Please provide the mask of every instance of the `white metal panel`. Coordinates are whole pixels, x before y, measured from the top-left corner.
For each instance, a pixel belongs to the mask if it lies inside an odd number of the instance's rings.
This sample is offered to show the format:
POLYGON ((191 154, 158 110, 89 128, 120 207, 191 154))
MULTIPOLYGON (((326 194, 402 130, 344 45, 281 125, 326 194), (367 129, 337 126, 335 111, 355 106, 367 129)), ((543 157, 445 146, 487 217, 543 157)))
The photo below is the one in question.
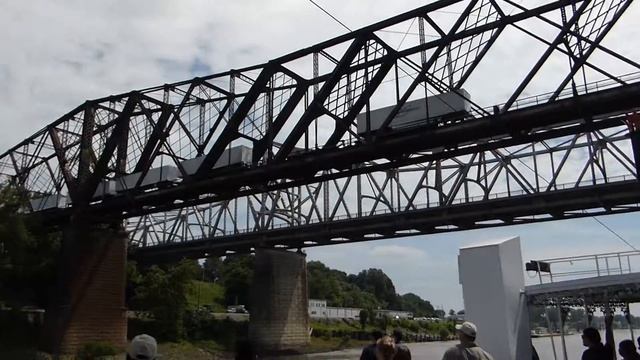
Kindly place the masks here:
MULTIPOLYGON (((449 92, 429 97, 416 100, 406 102, 395 117, 390 124, 390 128, 398 128, 422 125, 425 125, 427 118, 431 119, 435 119, 444 115, 456 113, 465 113, 471 110, 469 101, 470 97, 469 93, 462 88, 456 92, 449 92), (428 105, 428 118, 427 115, 427 103, 428 105)), ((386 118, 395 106, 390 106, 378 109, 370 111, 370 130, 374 131, 380 128, 386 118)), ((357 116, 357 129, 360 134, 365 133, 367 128, 366 117, 366 113, 362 113, 357 116)))
POLYGON ((478 330, 477 341, 479 345, 492 354, 495 360, 530 359, 529 329, 528 314, 526 306, 521 306, 526 302, 521 302, 524 295, 524 276, 519 237, 460 249, 458 260, 459 275, 462 286, 466 320, 476 323, 478 330))
MULTIPOLYGON (((234 165, 251 164, 252 160, 252 148, 243 145, 239 145, 223 151, 220 157, 216 162, 212 169, 221 168, 227 166, 234 165)), ((181 164, 188 176, 196 173, 204 158, 205 157, 201 156, 193 159, 189 159, 181 162, 181 164)))
MULTIPOLYGON (((139 187, 147 187, 158 184, 173 181, 178 179, 180 174, 177 167, 168 165, 150 169, 142 181, 139 187)), ((115 179, 116 185, 116 190, 119 192, 126 191, 134 188, 142 173, 135 173, 115 179)))
POLYGON ((67 206, 68 200, 66 196, 58 194, 54 195, 50 195, 36 198, 30 200, 30 204, 34 212, 40 211, 53 208, 62 208, 67 206))
POLYGON ((116 181, 110 180, 104 180, 99 183, 94 193, 93 198, 99 198, 110 195, 114 195, 116 192, 116 181))

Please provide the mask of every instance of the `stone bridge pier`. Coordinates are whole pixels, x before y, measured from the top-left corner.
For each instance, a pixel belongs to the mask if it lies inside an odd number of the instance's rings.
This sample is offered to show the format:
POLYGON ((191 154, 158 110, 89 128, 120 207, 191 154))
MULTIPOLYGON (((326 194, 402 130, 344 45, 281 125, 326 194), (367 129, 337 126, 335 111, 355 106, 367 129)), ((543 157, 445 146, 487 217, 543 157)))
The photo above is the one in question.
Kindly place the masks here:
POLYGON ((249 332, 250 341, 260 352, 276 352, 304 347, 309 344, 309 326, 306 254, 277 250, 257 249, 256 253, 253 284, 251 291, 251 302, 249 332))
POLYGON ((126 253, 127 237, 125 232, 116 227, 76 224, 64 228, 62 247, 56 292, 53 304, 46 312, 45 321, 44 348, 55 354, 73 354, 87 342, 106 342, 124 350, 126 345, 127 323, 125 303, 126 265, 126 253))

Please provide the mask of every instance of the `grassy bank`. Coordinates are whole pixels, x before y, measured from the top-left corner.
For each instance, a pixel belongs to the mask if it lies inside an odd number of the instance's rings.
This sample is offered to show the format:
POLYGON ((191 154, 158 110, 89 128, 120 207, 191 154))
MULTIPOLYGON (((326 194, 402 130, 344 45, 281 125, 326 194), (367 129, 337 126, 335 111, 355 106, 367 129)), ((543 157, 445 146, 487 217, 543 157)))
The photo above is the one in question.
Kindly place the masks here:
POLYGON ((220 284, 193 280, 188 287, 187 295, 188 309, 195 309, 205 307, 210 309, 210 311, 217 312, 225 312, 226 308, 222 305, 224 302, 224 289, 220 284))

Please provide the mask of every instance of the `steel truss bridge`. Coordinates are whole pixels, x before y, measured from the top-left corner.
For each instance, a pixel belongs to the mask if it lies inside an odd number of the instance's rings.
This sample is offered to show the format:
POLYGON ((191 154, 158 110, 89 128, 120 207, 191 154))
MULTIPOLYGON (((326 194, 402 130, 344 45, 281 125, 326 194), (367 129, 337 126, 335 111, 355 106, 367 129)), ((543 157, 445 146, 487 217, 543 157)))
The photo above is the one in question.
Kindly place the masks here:
POLYGON ((26 199, 54 198, 57 205, 25 210, 56 226, 78 219, 99 223, 126 222, 132 255, 157 260, 252 251, 256 247, 295 248, 636 211, 640 202, 638 124, 636 112, 640 106, 640 64, 610 49, 603 40, 633 3, 628 0, 575 0, 541 1, 529 9, 512 0, 442 0, 259 65, 85 102, 0 156, 0 174, 17 185, 26 199), (453 92, 462 96, 466 89, 471 110, 457 117, 431 119, 404 129, 391 124, 407 101, 453 92), (249 160, 220 167, 218 163, 240 144, 251 149, 249 160), (391 109, 380 127, 370 128, 371 111, 385 106, 391 109), (179 175, 148 184, 146 176, 170 166, 179 175), (133 176, 117 193, 100 190, 105 184, 133 176), (518 66, 502 67, 507 57, 518 58, 518 66), (367 121, 366 131, 358 131, 357 121, 367 121), (189 159, 198 159, 196 168, 185 168, 189 159))

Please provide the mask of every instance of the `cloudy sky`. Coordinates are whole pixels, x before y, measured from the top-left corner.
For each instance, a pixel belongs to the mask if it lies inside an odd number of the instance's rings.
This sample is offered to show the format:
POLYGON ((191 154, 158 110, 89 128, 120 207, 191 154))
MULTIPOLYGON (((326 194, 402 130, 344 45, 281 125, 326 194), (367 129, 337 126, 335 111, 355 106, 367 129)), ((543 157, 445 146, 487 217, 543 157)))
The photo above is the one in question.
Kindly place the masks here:
MULTIPOLYGON (((152 0, 126 1, 35 0, 27 2, 0 1, 0 126, 0 149, 6 149, 84 101, 84 100, 257 64, 344 33, 344 29, 307 0, 240 0, 232 1, 188 0, 174 1, 152 0)), ((373 267, 383 269, 392 279, 401 293, 413 292, 446 309, 462 309, 461 289, 457 280, 457 255, 459 247, 479 241, 514 236, 521 236, 524 259, 625 250, 629 248, 592 218, 577 220, 371 242, 366 244, 342 245, 307 250, 309 257, 350 273, 373 267)), ((424 2, 412 0, 383 1, 371 0, 316 0, 351 28, 361 27, 422 5, 424 2)), ((639 34, 633 20, 640 14, 635 4, 604 43, 615 50, 636 60, 640 59, 637 47, 628 46, 630 39, 637 39, 639 34)), ((500 63, 492 65, 496 72, 515 72, 526 68, 523 62, 536 60, 522 55, 531 49, 506 34, 497 47, 502 59, 500 63)), ((629 242, 640 247, 640 234, 635 230, 636 214, 600 218, 629 242)), ((482 76, 472 80, 487 86, 484 95, 496 94, 513 88, 512 84, 493 80, 495 72, 485 70, 482 76)), ((624 73, 629 69, 613 66, 616 74, 624 73)), ((530 6, 542 2, 522 0, 523 5, 530 6)), ((440 13, 443 18, 457 15, 440 13)), ((388 41, 403 41, 401 36, 388 41)))

